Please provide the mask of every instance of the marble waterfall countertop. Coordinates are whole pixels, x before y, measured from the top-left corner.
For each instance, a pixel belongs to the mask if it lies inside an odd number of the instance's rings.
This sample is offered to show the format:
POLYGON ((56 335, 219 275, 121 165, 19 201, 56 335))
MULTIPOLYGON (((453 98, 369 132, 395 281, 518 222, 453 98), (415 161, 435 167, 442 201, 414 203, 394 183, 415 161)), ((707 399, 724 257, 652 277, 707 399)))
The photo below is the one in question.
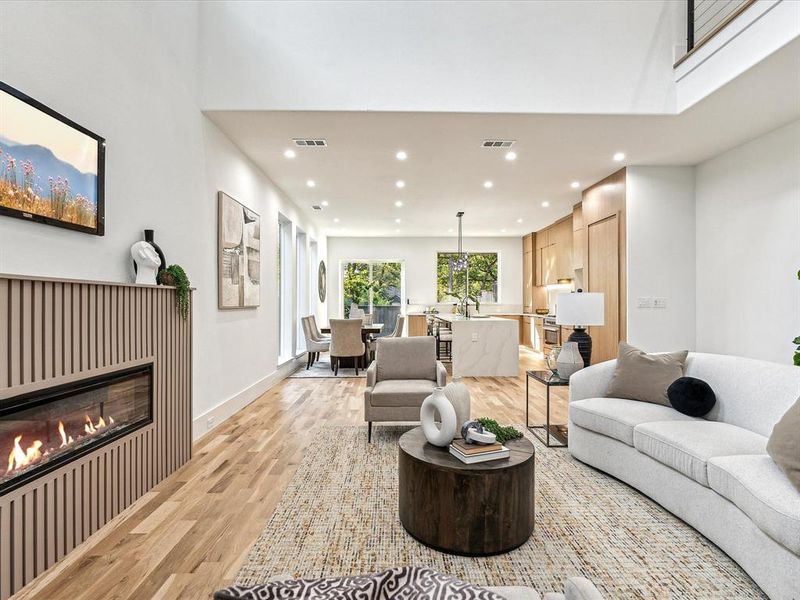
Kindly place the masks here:
POLYGON ((506 319, 498 317, 478 318, 467 318, 459 315, 447 314, 433 315, 440 320, 448 322, 452 330, 452 367, 453 375, 474 377, 487 376, 517 376, 519 367, 519 324, 517 320, 506 319))

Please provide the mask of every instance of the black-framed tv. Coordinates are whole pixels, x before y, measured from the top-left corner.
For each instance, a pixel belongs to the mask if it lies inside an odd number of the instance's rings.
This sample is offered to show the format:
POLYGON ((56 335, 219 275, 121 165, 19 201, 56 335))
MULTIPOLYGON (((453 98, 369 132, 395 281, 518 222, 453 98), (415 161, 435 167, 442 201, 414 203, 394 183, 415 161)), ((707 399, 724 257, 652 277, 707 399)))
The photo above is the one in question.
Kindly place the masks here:
POLYGON ((0 215, 53 225, 100 236, 104 235, 104 184, 105 140, 100 136, 8 85, 0 81, 0 215))

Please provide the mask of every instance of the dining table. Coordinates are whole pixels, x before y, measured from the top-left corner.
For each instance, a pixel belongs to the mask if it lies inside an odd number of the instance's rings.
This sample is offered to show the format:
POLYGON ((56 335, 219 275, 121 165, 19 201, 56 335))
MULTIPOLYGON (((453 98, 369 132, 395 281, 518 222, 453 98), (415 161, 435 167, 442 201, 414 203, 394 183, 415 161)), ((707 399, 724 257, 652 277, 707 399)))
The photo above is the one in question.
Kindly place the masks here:
MULTIPOLYGON (((364 363, 367 367, 369 364, 369 345, 367 340, 368 336, 380 334, 383 328, 384 324, 380 323, 374 323, 372 324, 362 324, 361 333, 362 341, 364 344, 365 349, 364 356, 364 363)), ((324 334, 330 334, 331 330, 329 326, 324 326, 319 330, 324 334)))

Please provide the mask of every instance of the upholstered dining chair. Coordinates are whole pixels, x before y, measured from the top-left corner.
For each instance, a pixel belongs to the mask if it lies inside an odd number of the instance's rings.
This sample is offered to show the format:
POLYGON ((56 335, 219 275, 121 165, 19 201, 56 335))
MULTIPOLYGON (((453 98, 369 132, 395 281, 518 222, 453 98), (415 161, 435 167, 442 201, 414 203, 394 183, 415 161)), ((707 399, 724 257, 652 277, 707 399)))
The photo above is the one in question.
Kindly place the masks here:
POLYGON ((358 375, 359 363, 363 360, 363 356, 365 352, 365 346, 362 340, 362 323, 361 319, 330 319, 331 338, 330 355, 335 375, 338 375, 339 364, 340 358, 353 358, 355 366, 356 375, 358 375))
POLYGON ((319 353, 330 351, 330 341, 316 339, 314 335, 311 316, 301 317, 301 322, 305 339, 307 356, 307 362, 306 371, 319 359, 319 353))
POLYGON ((355 303, 351 303, 351 305, 347 316, 351 319, 362 319, 366 313, 358 307, 355 303))
POLYGON ((365 313, 362 317, 362 323, 365 325, 372 325, 374 321, 374 314, 372 313, 365 313))
MULTIPOLYGON (((392 333, 383 337, 402 337, 404 327, 405 319, 405 315, 397 315, 394 329, 392 333)), ((376 349, 377 343, 377 339, 371 339, 368 344, 370 359, 374 360, 376 349)))
POLYGON ((317 325, 316 320, 313 314, 308 317, 311 328, 312 335, 316 341, 330 342, 330 336, 322 334, 317 325))
POLYGON ((446 383, 447 373, 442 363, 436 360, 435 338, 428 336, 402 338, 382 337, 377 340, 376 357, 367 370, 367 386, 364 393, 365 407, 365 419, 368 423, 368 441, 371 442, 372 428, 373 422, 419 421, 422 402, 432 393, 435 387, 443 387, 446 383))

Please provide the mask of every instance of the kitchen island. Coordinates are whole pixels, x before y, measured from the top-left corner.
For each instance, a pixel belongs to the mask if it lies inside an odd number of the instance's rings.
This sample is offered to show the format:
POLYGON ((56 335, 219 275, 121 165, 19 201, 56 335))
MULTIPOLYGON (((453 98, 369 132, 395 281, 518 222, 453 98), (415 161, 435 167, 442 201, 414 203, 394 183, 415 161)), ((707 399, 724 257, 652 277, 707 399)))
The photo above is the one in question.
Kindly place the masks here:
POLYGON ((517 376, 519 368, 519 326, 518 321, 496 317, 467 317, 451 314, 434 314, 435 318, 448 324, 452 330, 452 366, 453 376, 473 377, 486 376, 517 376))

